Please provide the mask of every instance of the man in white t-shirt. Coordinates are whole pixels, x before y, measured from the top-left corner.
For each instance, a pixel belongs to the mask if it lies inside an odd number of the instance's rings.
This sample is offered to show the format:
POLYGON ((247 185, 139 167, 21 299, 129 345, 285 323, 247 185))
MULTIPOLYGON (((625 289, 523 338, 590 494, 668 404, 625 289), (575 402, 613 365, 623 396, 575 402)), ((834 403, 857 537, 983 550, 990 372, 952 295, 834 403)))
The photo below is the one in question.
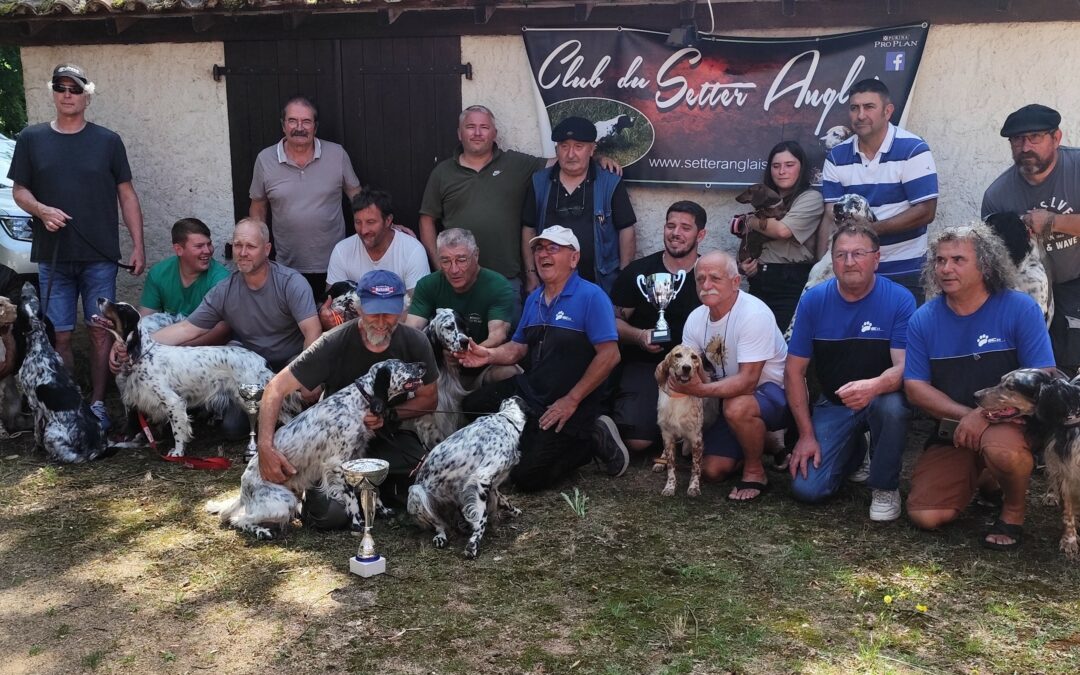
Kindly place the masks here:
MULTIPOLYGON (((339 281, 357 281, 367 273, 376 269, 394 272, 404 280, 407 291, 406 306, 418 281, 430 272, 426 252, 422 244, 414 238, 393 229, 393 208, 390 194, 364 187, 351 203, 356 234, 338 243, 331 253, 327 274, 327 287, 339 281)), ((324 329, 337 324, 326 325, 328 305, 320 311, 320 318, 324 323, 324 329)))
POLYGON ((735 260, 725 252, 715 251, 702 256, 696 264, 695 280, 702 305, 691 313, 684 324, 682 344, 693 348, 704 356, 705 369, 712 381, 703 383, 695 378, 683 386, 669 378, 668 386, 672 392, 720 399, 722 416, 704 432, 705 454, 702 465, 703 478, 714 481, 723 480, 742 464, 742 475, 728 496, 731 501, 752 501, 765 493, 769 486, 762 460, 766 432, 785 428, 790 418, 783 389, 784 366, 788 348, 770 310, 761 300, 739 290, 741 280, 735 260))

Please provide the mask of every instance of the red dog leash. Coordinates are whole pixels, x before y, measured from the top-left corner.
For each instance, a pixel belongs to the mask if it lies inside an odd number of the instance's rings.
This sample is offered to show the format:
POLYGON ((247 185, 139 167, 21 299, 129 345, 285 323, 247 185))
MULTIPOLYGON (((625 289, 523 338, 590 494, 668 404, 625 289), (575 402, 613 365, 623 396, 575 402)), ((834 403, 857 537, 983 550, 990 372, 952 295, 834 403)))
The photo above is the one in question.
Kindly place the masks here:
MULTIPOLYGON (((228 458, 222 457, 214 457, 206 458, 182 456, 174 457, 166 455, 159 455, 163 460, 181 465, 187 468, 205 470, 225 470, 230 468, 232 464, 228 458)), ((158 451, 157 443, 146 419, 142 412, 138 412, 138 418, 141 429, 149 444, 154 451, 158 451)))

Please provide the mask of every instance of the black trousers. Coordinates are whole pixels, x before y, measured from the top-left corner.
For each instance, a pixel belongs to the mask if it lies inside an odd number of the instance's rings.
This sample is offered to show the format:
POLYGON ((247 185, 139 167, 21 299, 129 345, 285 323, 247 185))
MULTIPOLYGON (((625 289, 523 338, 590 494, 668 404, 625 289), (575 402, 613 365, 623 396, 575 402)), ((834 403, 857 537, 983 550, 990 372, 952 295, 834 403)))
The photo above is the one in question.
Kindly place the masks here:
POLYGON ((802 290, 805 285, 812 267, 812 263, 759 263, 759 271, 748 280, 750 293, 764 302, 772 309, 779 329, 783 332, 787 330, 794 315, 802 290))
MULTIPOLYGON (((539 491, 550 487, 575 470, 591 461, 594 453, 595 442, 590 431, 584 432, 565 428, 557 434, 554 429, 542 430, 539 425, 539 418, 544 410, 528 410, 525 427, 520 444, 521 459, 509 476, 518 489, 528 492, 539 491)), ((519 394, 513 378, 485 386, 464 398, 462 406, 465 411, 483 413, 496 412, 504 399, 519 394)))

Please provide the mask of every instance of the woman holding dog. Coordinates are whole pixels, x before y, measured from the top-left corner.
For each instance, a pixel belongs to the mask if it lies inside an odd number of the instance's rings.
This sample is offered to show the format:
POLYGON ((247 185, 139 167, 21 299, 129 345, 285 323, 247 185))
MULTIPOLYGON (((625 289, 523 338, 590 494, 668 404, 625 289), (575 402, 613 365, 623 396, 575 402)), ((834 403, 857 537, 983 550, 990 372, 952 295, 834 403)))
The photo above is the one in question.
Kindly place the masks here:
POLYGON ((771 149, 762 183, 782 196, 785 213, 781 218, 761 218, 752 214, 745 217, 745 228, 762 232, 768 238, 759 257, 740 263, 741 272, 748 278, 750 293, 764 301, 774 313, 778 327, 783 331, 789 326, 800 296, 816 258, 813 248, 815 234, 820 223, 823 209, 823 199, 820 193, 810 187, 811 168, 802 147, 796 141, 782 141, 771 149))

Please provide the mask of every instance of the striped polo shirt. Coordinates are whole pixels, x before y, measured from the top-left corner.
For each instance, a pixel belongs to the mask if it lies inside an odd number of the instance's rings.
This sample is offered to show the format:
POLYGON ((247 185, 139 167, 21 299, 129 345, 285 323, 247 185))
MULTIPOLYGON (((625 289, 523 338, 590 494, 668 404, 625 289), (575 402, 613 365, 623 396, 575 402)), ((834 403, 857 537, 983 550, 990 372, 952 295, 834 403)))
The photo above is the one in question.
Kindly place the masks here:
MULTIPOLYGON (((858 137, 854 136, 834 148, 828 155, 823 170, 822 194, 826 203, 835 203, 846 193, 856 193, 866 198, 878 221, 887 219, 905 211, 915 204, 938 197, 938 182, 935 164, 927 143, 919 137, 890 123, 881 147, 874 159, 868 159, 857 148, 858 137)), ((878 273, 889 276, 915 273, 920 270, 927 248, 927 227, 923 226, 905 232, 881 236, 881 262, 878 273)))

